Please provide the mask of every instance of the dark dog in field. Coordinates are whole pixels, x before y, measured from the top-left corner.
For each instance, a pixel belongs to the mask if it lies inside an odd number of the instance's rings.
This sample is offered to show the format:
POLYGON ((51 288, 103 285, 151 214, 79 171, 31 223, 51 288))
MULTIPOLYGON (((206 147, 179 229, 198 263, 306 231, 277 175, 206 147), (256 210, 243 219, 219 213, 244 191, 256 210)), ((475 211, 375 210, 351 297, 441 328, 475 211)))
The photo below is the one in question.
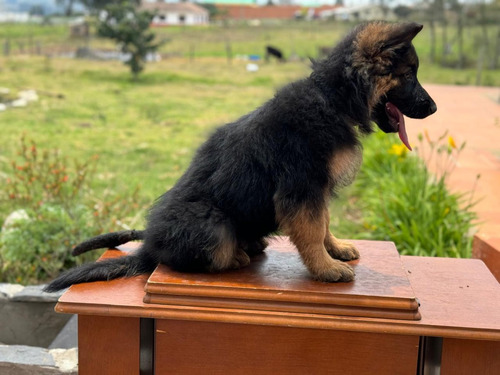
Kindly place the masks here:
POLYGON ((280 89, 273 98, 256 110, 220 128, 201 146, 188 169, 171 190, 162 195, 152 208, 144 231, 128 231, 101 235, 76 247, 74 255, 96 248, 113 247, 130 240, 143 239, 142 247, 132 255, 83 265, 60 276, 46 287, 46 291, 55 291, 77 283, 118 278, 151 272, 160 262, 180 271, 220 272, 247 266, 252 255, 262 252, 266 246, 266 237, 278 230, 288 235, 297 248, 303 261, 313 278, 326 282, 351 281, 354 277, 353 267, 343 262, 358 258, 359 254, 353 246, 334 237, 329 231, 328 201, 336 190, 352 181, 362 160, 361 137, 373 131, 373 122, 386 133, 398 132, 403 143, 409 147, 403 115, 413 118, 425 118, 436 111, 436 105, 417 80, 418 59, 411 41, 423 27, 415 23, 394 24, 375 22, 359 26, 337 45, 326 59, 313 63, 312 75, 280 89))
POLYGON ((269 62, 271 56, 275 58, 279 61, 281 62, 285 62, 284 56, 281 50, 275 47, 271 46, 267 45, 269 46, 266 46, 265 60, 268 62, 269 62))

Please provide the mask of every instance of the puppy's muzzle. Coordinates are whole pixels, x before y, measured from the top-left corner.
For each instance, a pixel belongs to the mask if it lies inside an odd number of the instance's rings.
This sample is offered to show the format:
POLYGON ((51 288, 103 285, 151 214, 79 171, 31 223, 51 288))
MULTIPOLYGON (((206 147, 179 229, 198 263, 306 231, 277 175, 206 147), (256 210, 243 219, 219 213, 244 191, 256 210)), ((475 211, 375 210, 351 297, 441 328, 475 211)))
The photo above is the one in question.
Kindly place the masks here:
POLYGON ((414 102, 413 106, 404 114, 411 118, 422 119, 427 117, 437 111, 437 106, 433 99, 429 95, 421 86, 414 95, 417 99, 414 102))

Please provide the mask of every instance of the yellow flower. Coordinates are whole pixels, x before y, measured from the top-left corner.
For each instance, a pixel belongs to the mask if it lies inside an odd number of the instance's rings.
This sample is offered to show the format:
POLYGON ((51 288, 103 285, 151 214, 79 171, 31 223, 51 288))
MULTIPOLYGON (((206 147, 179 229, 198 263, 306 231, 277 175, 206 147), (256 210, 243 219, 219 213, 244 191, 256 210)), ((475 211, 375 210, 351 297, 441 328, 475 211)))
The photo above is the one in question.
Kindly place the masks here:
POLYGON ((448 143, 451 148, 456 149, 457 147, 455 142, 452 136, 449 136, 448 139, 448 143))
POLYGON ((397 144, 393 144, 389 150, 389 153, 401 157, 405 157, 408 151, 405 145, 401 144, 402 145, 397 144))

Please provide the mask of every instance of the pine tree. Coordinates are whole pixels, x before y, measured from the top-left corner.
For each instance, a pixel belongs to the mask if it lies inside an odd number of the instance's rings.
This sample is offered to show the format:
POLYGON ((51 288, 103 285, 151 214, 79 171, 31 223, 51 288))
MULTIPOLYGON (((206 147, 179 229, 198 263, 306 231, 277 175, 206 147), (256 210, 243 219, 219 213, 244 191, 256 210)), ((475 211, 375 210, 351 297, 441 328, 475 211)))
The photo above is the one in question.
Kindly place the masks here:
POLYGON ((162 43, 155 41, 155 34, 149 30, 151 22, 154 16, 151 12, 138 10, 135 5, 129 2, 124 2, 120 4, 109 4, 101 14, 98 26, 98 35, 102 37, 113 39, 121 46, 121 51, 126 54, 130 54, 130 58, 124 63, 129 65, 134 79, 144 70, 146 56, 150 53, 154 53, 162 43))

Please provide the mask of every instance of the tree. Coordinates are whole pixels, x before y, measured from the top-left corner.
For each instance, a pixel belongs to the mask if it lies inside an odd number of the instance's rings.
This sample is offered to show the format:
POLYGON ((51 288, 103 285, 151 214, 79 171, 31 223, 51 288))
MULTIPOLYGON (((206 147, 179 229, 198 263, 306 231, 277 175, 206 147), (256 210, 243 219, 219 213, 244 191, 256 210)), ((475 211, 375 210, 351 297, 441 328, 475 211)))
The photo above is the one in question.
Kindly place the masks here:
POLYGON ((413 10, 409 7, 404 5, 398 5, 393 10, 397 17, 401 19, 408 19, 413 10))
POLYGON ((64 15, 67 16, 71 16, 73 13, 73 7, 76 1, 74 0, 56 0, 56 4, 60 6, 64 7, 64 15))
POLYGON ((30 7, 29 14, 33 16, 44 16, 45 12, 44 6, 36 4, 38 5, 33 5, 30 7))
POLYGON ((149 30, 154 13, 143 11, 139 11, 133 3, 128 2, 119 4, 113 4, 106 6, 100 17, 100 21, 98 25, 98 35, 115 40, 121 47, 122 52, 131 56, 125 63, 130 66, 134 79, 137 79, 138 75, 144 68, 146 56, 150 53, 154 53, 162 43, 155 41, 155 34, 149 30))

